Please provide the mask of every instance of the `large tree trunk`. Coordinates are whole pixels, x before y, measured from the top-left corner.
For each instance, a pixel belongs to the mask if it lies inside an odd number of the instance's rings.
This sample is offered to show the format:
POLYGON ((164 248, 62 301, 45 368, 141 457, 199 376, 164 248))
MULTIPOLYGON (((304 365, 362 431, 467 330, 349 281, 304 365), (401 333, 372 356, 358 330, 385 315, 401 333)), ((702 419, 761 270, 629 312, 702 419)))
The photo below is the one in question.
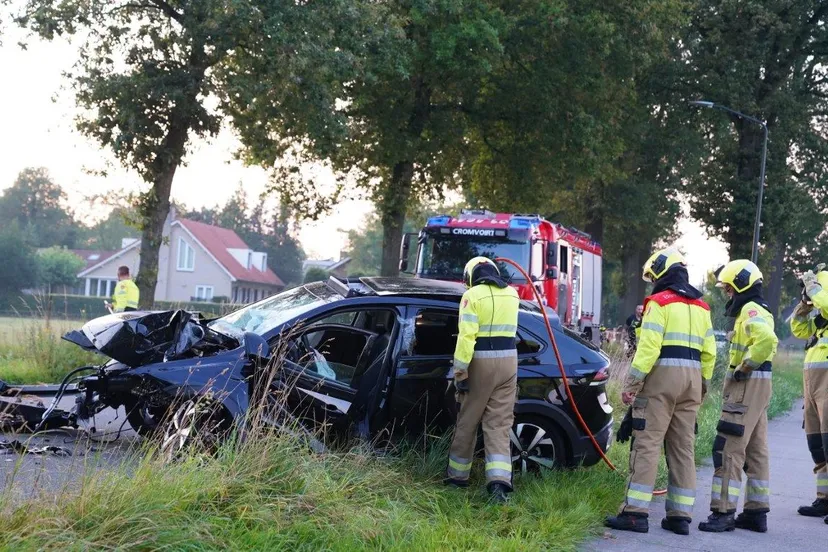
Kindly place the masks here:
POLYGON ((430 116, 430 108, 431 90, 420 76, 412 80, 414 95, 413 108, 405 131, 412 146, 409 159, 399 161, 393 166, 390 183, 382 197, 380 204, 383 229, 383 240, 381 262, 381 275, 391 277, 399 275, 399 255, 408 204, 411 197, 412 183, 414 175, 414 159, 423 132, 430 116))
POLYGON ((399 255, 408 203, 410 197, 413 174, 413 162, 400 162, 393 168, 390 188, 383 202, 381 219, 383 227, 383 238, 381 262, 381 276, 393 276, 399 275, 399 255))
POLYGON ((621 314, 624 319, 635 311, 636 306, 642 304, 644 298, 646 293, 646 285, 641 276, 642 267, 650 253, 649 249, 642 249, 630 248, 623 258, 623 271, 625 287, 625 292, 622 299, 622 310, 621 314))
POLYGON ((780 309, 781 298, 783 283, 785 254, 787 249, 785 245, 779 242, 775 242, 772 249, 773 253, 770 270, 765 272, 764 276, 765 290, 765 297, 771 309, 771 313, 775 316, 779 315, 780 309))
POLYGON ((737 165, 738 185, 734 187, 733 192, 732 204, 726 237, 729 247, 730 259, 750 258, 753 244, 753 235, 755 216, 755 207, 758 197, 758 192, 761 157, 763 142, 763 131, 755 124, 750 122, 738 121, 737 126, 739 137, 739 149, 737 165))

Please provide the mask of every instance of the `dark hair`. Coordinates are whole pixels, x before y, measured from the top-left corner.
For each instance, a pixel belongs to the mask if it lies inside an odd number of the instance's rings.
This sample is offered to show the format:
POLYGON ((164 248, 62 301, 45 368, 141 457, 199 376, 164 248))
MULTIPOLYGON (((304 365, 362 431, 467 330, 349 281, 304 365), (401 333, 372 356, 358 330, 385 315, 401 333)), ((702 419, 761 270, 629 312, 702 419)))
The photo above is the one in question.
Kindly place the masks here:
POLYGON ((118 269, 118 276, 129 276, 130 272, 129 267, 125 266, 120 266, 118 269))

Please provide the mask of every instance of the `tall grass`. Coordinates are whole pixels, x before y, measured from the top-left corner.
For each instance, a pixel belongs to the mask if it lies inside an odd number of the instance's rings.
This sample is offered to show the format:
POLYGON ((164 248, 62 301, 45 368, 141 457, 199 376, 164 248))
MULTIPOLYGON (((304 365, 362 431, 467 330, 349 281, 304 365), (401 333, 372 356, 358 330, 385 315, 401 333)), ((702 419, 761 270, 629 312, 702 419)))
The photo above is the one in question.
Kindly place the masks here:
POLYGON ((68 372, 77 367, 93 363, 100 363, 102 357, 85 351, 75 345, 61 339, 62 335, 69 330, 79 328, 83 323, 51 320, 44 318, 0 317, 0 380, 15 384, 55 383, 60 381, 68 372))

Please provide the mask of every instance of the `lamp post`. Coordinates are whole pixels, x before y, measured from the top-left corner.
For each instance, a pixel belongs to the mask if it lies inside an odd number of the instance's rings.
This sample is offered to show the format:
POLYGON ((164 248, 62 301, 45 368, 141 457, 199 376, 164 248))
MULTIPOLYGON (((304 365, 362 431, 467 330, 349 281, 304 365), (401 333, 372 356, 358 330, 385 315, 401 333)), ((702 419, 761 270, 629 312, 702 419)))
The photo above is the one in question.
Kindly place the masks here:
POLYGON ((764 136, 759 182, 758 196, 756 210, 751 258, 753 263, 757 263, 760 234, 761 218, 765 179, 765 172, 767 152, 768 136, 768 130, 766 122, 754 117, 752 117, 727 107, 710 101, 690 101, 689 104, 695 106, 722 110, 748 121, 752 122, 761 126, 763 130, 764 136))

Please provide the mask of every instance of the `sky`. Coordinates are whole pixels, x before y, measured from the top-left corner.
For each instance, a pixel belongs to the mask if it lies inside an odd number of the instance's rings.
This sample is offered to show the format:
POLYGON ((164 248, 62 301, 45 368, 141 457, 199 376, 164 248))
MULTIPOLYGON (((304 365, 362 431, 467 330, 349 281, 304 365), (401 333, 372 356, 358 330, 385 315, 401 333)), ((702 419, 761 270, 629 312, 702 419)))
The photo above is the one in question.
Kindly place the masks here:
MULTIPOLYGON (((46 166, 55 181, 63 187, 75 211, 89 221, 103 214, 84 200, 92 195, 121 191, 136 191, 145 186, 136 174, 120 167, 111 154, 75 130, 74 123, 77 111, 62 73, 72 67, 77 55, 77 49, 65 41, 48 42, 29 37, 21 30, 9 25, 4 30, 0 47, 0 73, 3 77, 0 93, 0 191, 12 185, 18 173, 26 167, 46 166), (107 177, 91 174, 90 170, 108 169, 107 177), (27 50, 21 49, 17 43, 26 40, 27 50)), ((268 177, 264 169, 246 166, 231 158, 239 143, 229 130, 224 130, 216 138, 192 142, 185 166, 178 169, 173 186, 173 198, 191 208, 210 207, 226 202, 241 181, 251 200, 257 198, 267 185, 268 177)), ((346 230, 359 228, 372 207, 366 201, 350 201, 340 205, 332 215, 318 222, 302 224, 298 236, 309 258, 339 258, 339 252, 347 248, 346 230)), ((676 244, 686 255, 693 284, 703 282, 706 272, 728 260, 724 244, 718 240, 709 239, 699 224, 682 219, 679 223, 680 238, 676 244)))

